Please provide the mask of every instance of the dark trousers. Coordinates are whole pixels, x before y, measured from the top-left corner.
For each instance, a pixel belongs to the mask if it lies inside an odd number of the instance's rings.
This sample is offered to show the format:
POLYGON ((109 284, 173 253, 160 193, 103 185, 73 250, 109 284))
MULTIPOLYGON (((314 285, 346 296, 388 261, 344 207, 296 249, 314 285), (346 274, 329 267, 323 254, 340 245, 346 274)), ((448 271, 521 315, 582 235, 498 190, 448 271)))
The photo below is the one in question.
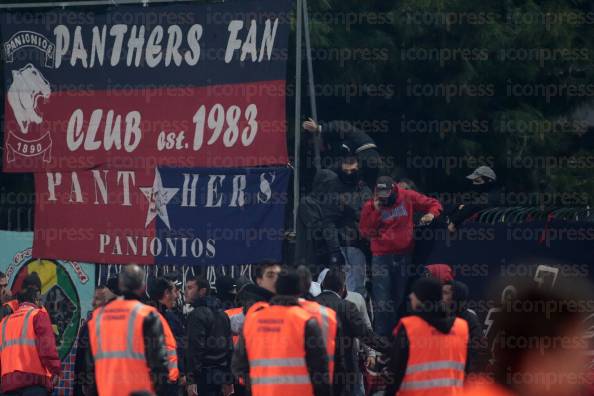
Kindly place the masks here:
POLYGON ((44 387, 40 386, 31 386, 14 391, 2 394, 4 395, 2 396, 48 396, 49 394, 48 390, 44 387))

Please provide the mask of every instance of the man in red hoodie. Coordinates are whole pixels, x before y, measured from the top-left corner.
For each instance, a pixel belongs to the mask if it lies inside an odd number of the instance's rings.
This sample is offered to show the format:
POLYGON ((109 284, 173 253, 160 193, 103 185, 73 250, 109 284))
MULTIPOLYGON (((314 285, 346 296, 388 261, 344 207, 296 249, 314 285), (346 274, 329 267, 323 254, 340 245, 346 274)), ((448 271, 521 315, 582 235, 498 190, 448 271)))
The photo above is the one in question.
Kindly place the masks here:
POLYGON ((362 210, 359 227, 361 235, 371 240, 372 262, 372 284, 374 311, 374 331, 381 336, 389 336, 398 319, 398 314, 400 307, 404 302, 406 289, 410 271, 411 255, 414 247, 413 228, 413 216, 415 212, 425 213, 420 221, 424 224, 429 224, 442 212, 442 206, 437 200, 411 190, 399 189, 393 179, 387 176, 382 176, 377 179, 374 198, 366 202, 362 210))

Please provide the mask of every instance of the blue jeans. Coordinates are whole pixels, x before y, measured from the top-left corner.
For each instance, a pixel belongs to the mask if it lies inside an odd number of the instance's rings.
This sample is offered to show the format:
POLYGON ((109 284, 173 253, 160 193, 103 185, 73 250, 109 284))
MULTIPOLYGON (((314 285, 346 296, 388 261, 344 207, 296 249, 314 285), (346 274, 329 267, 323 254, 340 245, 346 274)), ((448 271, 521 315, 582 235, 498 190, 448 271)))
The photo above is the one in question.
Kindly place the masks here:
POLYGON ((406 292, 408 284, 411 259, 409 255, 386 255, 382 256, 373 256, 372 261, 372 286, 374 318, 374 331, 380 336, 389 336, 392 332, 406 306, 406 292))
POLYGON ((347 291, 356 292, 360 294, 364 297, 366 296, 365 279, 366 281, 366 258, 363 252, 359 248, 353 247, 341 247, 342 254, 345 258, 345 264, 344 268, 346 276, 346 281, 347 291))

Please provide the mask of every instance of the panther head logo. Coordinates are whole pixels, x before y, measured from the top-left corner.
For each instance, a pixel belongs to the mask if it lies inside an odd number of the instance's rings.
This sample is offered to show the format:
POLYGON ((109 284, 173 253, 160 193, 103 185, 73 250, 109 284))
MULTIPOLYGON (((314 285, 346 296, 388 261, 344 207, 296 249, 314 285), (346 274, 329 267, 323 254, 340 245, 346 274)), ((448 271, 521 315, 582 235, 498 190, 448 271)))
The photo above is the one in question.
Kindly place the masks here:
POLYGON ((41 116, 37 111, 37 100, 41 97, 48 99, 51 93, 50 85, 41 72, 30 63, 19 70, 12 70, 13 81, 8 90, 8 100, 22 133, 27 134, 30 123, 40 124, 43 120, 41 116))

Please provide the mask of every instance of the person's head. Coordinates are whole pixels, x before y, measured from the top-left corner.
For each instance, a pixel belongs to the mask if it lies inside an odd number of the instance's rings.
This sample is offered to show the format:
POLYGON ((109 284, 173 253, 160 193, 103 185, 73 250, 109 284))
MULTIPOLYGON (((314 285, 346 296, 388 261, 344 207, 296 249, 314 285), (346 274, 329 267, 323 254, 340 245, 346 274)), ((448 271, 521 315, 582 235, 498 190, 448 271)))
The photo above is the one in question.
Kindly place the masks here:
POLYGON ((280 272, 282 268, 280 264, 276 262, 272 261, 268 261, 260 264, 256 266, 255 271, 255 280, 257 285, 273 293, 276 293, 276 281, 280 272))
POLYGON ((453 287, 452 282, 448 282, 442 285, 442 298, 445 306, 449 308, 450 310, 453 304, 453 287))
POLYGON ((495 363, 495 380, 499 383, 510 386, 517 395, 561 396, 582 394, 580 391, 584 384, 580 379, 586 378, 586 370, 591 359, 588 355, 589 347, 586 337, 590 325, 585 320, 591 312, 587 309, 592 303, 589 290, 585 292, 580 290, 581 286, 572 280, 571 289, 556 284, 555 289, 534 286, 518 287, 516 297, 504 305, 496 323, 499 330, 493 348, 495 363))
POLYGON ((118 277, 118 287, 121 293, 125 295, 131 295, 141 297, 145 290, 145 271, 138 265, 134 264, 130 264, 123 267, 118 277))
POLYGON ((299 297, 301 294, 301 284, 299 275, 295 269, 284 269, 278 274, 275 287, 277 295, 296 297, 299 297))
POLYGON ((475 169, 470 175, 465 177, 470 180, 473 185, 480 185, 493 183, 496 179, 496 175, 492 168, 483 165, 475 169))
POLYGON ((8 286, 8 277, 2 272, 0 272, 0 303, 4 303, 8 301, 12 298, 12 294, 8 286))
POLYGON ((338 294, 343 298, 346 294, 346 277, 344 271, 337 268, 329 270, 326 274, 323 281, 321 286, 323 290, 329 290, 334 292, 338 294))
POLYGON ((377 180, 374 193, 376 200, 377 198, 382 206, 387 207, 394 205, 398 197, 397 193, 397 189, 394 188, 395 186, 394 180, 389 176, 380 176, 377 180))
POLYGON ((432 277, 422 277, 415 281, 411 287, 410 300, 413 311, 433 311, 437 310, 441 307, 443 307, 442 300, 442 286, 439 280, 432 277))
POLYGON ((338 169, 338 175, 340 179, 343 183, 350 184, 355 184, 359 179, 359 165, 357 157, 351 154, 347 154, 341 158, 340 162, 340 166, 338 169))
POLYGON ((37 273, 33 272, 26 277, 23 281, 21 286, 21 290, 18 294, 17 298, 20 304, 21 303, 25 302, 33 304, 40 306, 41 302, 41 281, 37 273))
POLYGON ((232 277, 225 275, 217 277, 215 284, 217 295, 235 295, 237 292, 237 285, 235 281, 232 277))
POLYGON ((298 275, 300 279, 301 295, 306 295, 309 291, 311 286, 312 280, 312 275, 310 270, 304 265, 299 265, 296 270, 298 275))
POLYGON ((168 309, 173 309, 175 306, 179 296, 177 287, 174 282, 164 277, 160 277, 150 284, 149 290, 149 294, 152 301, 157 302, 161 304, 168 309))
POLYGON ((100 285, 95 289, 92 301, 92 306, 94 310, 98 307, 102 306, 105 302, 105 290, 107 289, 104 285, 100 285))
POLYGON ((121 293, 119 287, 119 281, 118 277, 113 276, 115 277, 111 277, 106 281, 105 286, 104 295, 106 302, 108 302, 118 297, 121 293))
POLYGON ((187 302, 191 302, 196 300, 196 299, 205 297, 208 293, 210 289, 210 284, 206 279, 199 277, 189 277, 186 281, 185 291, 184 295, 187 302))

